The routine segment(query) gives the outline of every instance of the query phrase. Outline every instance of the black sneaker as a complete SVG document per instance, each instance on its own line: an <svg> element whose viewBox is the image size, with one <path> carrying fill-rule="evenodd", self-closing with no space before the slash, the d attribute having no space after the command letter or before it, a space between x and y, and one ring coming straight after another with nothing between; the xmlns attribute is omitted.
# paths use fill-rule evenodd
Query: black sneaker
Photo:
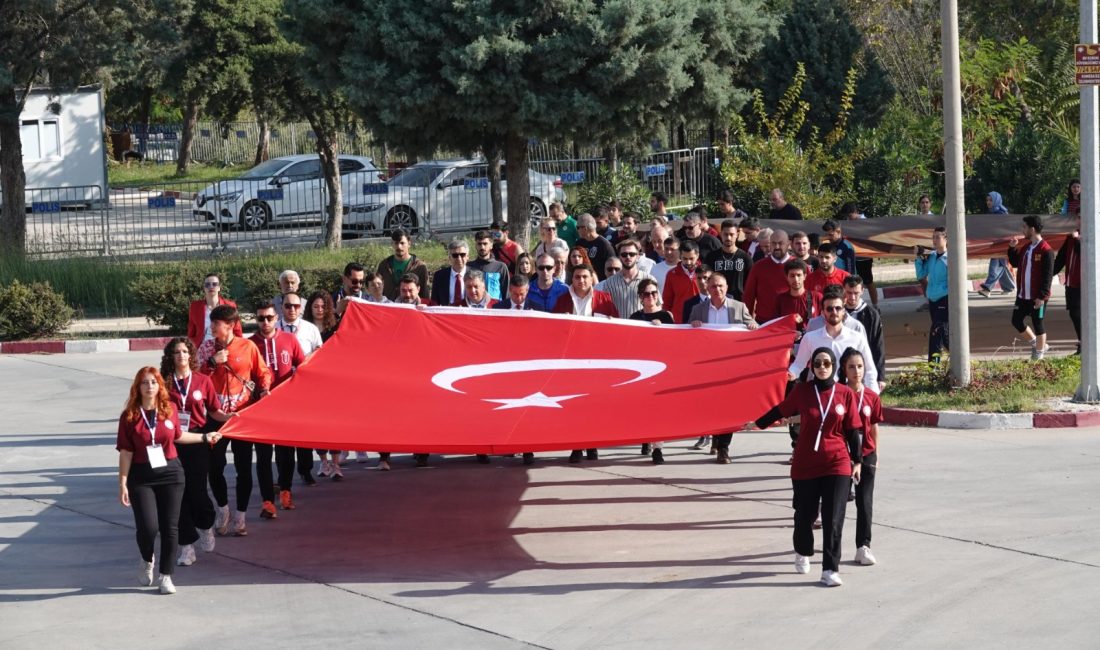
<svg viewBox="0 0 1100 650"><path fill-rule="evenodd" d="M598 460L598 449L590 449L586 451L586 456L587 460L593 461Z"/></svg>
<svg viewBox="0 0 1100 650"><path fill-rule="evenodd" d="M533 465L534 461L534 453L523 453L523 464L528 466Z"/></svg>
<svg viewBox="0 0 1100 650"><path fill-rule="evenodd" d="M654 449L652 452L652 460L653 464L664 464L663 453L661 449Z"/></svg>
<svg viewBox="0 0 1100 650"><path fill-rule="evenodd" d="M575 464L581 462L583 455L583 451L579 450L574 450L571 454L569 458L569 463Z"/></svg>
<svg viewBox="0 0 1100 650"><path fill-rule="evenodd" d="M640 455L650 455L651 451L651 443L642 443L641 448Z"/></svg>
<svg viewBox="0 0 1100 650"><path fill-rule="evenodd" d="M484 454L477 454L477 462L481 464L489 464L490 462L489 456Z"/></svg>
<svg viewBox="0 0 1100 650"><path fill-rule="evenodd" d="M428 466L428 454L415 454L414 456L416 463L416 467L423 468Z"/></svg>
<svg viewBox="0 0 1100 650"><path fill-rule="evenodd" d="M317 485L317 481L310 472L306 474L302 474L301 477L302 481L309 487L313 487Z"/></svg>

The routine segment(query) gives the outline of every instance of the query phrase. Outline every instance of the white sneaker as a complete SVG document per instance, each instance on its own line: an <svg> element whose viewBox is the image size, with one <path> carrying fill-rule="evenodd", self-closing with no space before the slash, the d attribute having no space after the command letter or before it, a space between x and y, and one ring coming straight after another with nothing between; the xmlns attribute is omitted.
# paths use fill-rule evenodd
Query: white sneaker
<svg viewBox="0 0 1100 650"><path fill-rule="evenodd" d="M161 575L160 578L159 590L161 594L167 595L176 593L176 589L170 575Z"/></svg>
<svg viewBox="0 0 1100 650"><path fill-rule="evenodd" d="M338 464L344 464L347 460L349 454L348 451L341 451L339 455L338 462Z"/></svg>
<svg viewBox="0 0 1100 650"><path fill-rule="evenodd" d="M368 452L363 452L357 451L355 459L357 463L366 463L369 459Z"/></svg>
<svg viewBox="0 0 1100 650"><path fill-rule="evenodd" d="M245 514L247 513L237 511L235 514L231 525L229 531L231 535L240 537L247 536L247 531L245 519Z"/></svg>
<svg viewBox="0 0 1100 650"><path fill-rule="evenodd" d="M1046 353L1050 348L1049 344L1043 347L1044 348L1033 347L1031 355L1031 360L1036 361L1044 359Z"/></svg>
<svg viewBox="0 0 1100 650"><path fill-rule="evenodd" d="M876 565L876 560L871 550L868 546L862 546L856 551L855 558L855 562L864 566Z"/></svg>
<svg viewBox="0 0 1100 650"><path fill-rule="evenodd" d="M194 546L192 543L187 545L181 545L179 555L177 561L177 566L190 566L196 562L196 556Z"/></svg>
<svg viewBox="0 0 1100 650"><path fill-rule="evenodd" d="M200 538L199 541L200 548L205 552L212 552L215 548L215 538L213 529L198 529Z"/></svg>
<svg viewBox="0 0 1100 650"><path fill-rule="evenodd" d="M332 461L326 459L322 461L320 470L316 476L323 478L329 478L332 474L332 470L333 466Z"/></svg>
<svg viewBox="0 0 1100 650"><path fill-rule="evenodd" d="M342 481L344 477L341 467L338 464L334 463L332 465L332 479L335 481Z"/></svg>
<svg viewBox="0 0 1100 650"><path fill-rule="evenodd" d="M810 557L801 555L796 553L795 566L796 573L803 574L808 574L811 567Z"/></svg>
<svg viewBox="0 0 1100 650"><path fill-rule="evenodd" d="M141 560L140 562L139 585L144 586L151 586L154 581L153 575L154 567L154 563Z"/></svg>
<svg viewBox="0 0 1100 650"><path fill-rule="evenodd" d="M391 468L389 462L386 460L380 460L378 465L378 469L382 471L389 471Z"/></svg>
<svg viewBox="0 0 1100 650"><path fill-rule="evenodd" d="M819 514L813 523L813 528L816 529L821 529L823 524L822 525L822 520L820 514Z"/></svg>
<svg viewBox="0 0 1100 650"><path fill-rule="evenodd" d="M228 526L230 518L229 508L227 504L226 506L218 506L216 509L216 516L214 525L214 529L218 535L226 535L228 531Z"/></svg>
<svg viewBox="0 0 1100 650"><path fill-rule="evenodd" d="M821 583L829 587L841 586L843 582L838 572L834 571L826 570L822 572Z"/></svg>

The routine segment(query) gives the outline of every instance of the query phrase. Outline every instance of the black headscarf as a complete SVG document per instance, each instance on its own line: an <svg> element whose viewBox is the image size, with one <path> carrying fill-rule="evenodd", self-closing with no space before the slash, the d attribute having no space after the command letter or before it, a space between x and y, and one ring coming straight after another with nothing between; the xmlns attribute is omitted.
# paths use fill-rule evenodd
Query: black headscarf
<svg viewBox="0 0 1100 650"><path fill-rule="evenodd" d="M835 354L831 348L823 346L814 350L810 357L810 366L812 381L815 386L819 391L828 389L834 385L834 378L837 368L837 360ZM825 379L819 379L813 371L813 363L821 353L826 353L832 362L833 372Z"/></svg>

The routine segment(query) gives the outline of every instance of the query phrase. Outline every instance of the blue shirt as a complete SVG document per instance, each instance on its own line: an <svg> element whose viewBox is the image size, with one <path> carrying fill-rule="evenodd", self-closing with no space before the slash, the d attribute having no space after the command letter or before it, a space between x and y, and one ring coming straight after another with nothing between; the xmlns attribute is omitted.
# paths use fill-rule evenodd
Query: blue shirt
<svg viewBox="0 0 1100 650"><path fill-rule="evenodd" d="M551 286L547 290L540 289L537 278L530 281L527 301L536 310L551 313L560 296L568 292L568 286L555 278Z"/></svg>
<svg viewBox="0 0 1100 650"><path fill-rule="evenodd" d="M937 301L948 295L948 263L946 250L941 256L932 250L926 259L918 258L914 261L918 280L928 278L927 296L930 301Z"/></svg>

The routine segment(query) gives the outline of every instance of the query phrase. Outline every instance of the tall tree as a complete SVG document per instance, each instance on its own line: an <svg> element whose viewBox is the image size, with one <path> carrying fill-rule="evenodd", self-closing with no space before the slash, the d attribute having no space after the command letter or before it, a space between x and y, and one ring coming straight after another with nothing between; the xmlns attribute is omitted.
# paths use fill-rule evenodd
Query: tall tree
<svg viewBox="0 0 1100 650"><path fill-rule="evenodd" d="M439 147L474 151L490 140L500 142L506 164L509 228L515 237L526 232L529 206L528 139L577 138L610 143L654 132L669 114L721 116L747 97L735 87L734 77L774 27L774 19L758 0L466 0L457 3L448 0L288 0L293 13L308 14L315 26L302 40L317 67L338 75L349 99L369 127L385 141L412 152L429 153Z"/></svg>
<svg viewBox="0 0 1100 650"><path fill-rule="evenodd" d="M133 1L124 3L119 0L21 0L17 2L0 2L0 191L4 205L0 209L0 246L5 254L22 256L25 252L26 228L24 197L26 180L23 165L23 151L20 136L20 115L30 91L35 84L47 84L56 91L60 92L94 78L93 72L111 61L117 48L109 27L124 20L126 15L120 5L133 6Z"/></svg>
<svg viewBox="0 0 1100 650"><path fill-rule="evenodd" d="M847 73L854 66L861 71L850 119L852 127L875 125L884 113L895 92L890 79L873 52L866 47L863 38L841 0L802 0L793 4L775 38L770 39L758 56L753 67L756 72L755 87L761 90L766 104L774 107L795 74L798 62L804 63L807 77L802 96L812 107L800 135L805 141L814 127L822 134L832 129L833 107L843 92Z"/></svg>

